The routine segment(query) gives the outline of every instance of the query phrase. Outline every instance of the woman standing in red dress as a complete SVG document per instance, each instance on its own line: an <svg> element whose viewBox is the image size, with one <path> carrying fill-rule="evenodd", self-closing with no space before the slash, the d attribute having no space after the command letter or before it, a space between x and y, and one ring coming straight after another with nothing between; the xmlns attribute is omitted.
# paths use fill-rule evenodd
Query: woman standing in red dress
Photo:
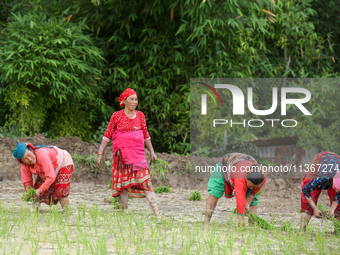
<svg viewBox="0 0 340 255"><path fill-rule="evenodd" d="M112 197L119 196L119 202L124 210L128 208L128 196L140 198L146 197L156 216L159 218L161 217L157 204L155 195L150 178L150 170L147 162L145 158L145 153L144 144L150 152L152 162L157 159L152 146L150 137L147 128L144 114L140 111L135 110L138 104L136 92L132 89L128 88L119 97L120 106L125 106L124 109L113 113L109 123L98 152L97 163L101 166L103 159L103 155L105 150L111 139L113 139L112 149L113 153L112 176Z"/></svg>

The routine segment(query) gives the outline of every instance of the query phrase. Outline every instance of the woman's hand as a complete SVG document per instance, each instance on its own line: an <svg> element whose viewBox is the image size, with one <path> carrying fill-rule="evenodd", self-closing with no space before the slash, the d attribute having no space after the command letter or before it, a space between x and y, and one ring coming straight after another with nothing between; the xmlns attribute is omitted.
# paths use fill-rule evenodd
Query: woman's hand
<svg viewBox="0 0 340 255"><path fill-rule="evenodd" d="M145 141L145 146L146 146L150 153L150 165L155 161L153 160L157 160L157 156L155 154L151 143L151 139L149 139Z"/></svg>
<svg viewBox="0 0 340 255"><path fill-rule="evenodd" d="M314 209L313 207L313 212L315 217L320 218L321 216L321 210L319 208L315 207Z"/></svg>
<svg viewBox="0 0 340 255"><path fill-rule="evenodd" d="M157 161L157 157L153 151L150 156L151 160L151 165L156 159Z"/></svg>
<svg viewBox="0 0 340 255"><path fill-rule="evenodd" d="M35 193L36 191L36 197L39 198L41 194L41 190L40 189L36 189Z"/></svg>
<svg viewBox="0 0 340 255"><path fill-rule="evenodd" d="M99 154L97 157L97 163L100 167L102 165L103 159L103 154Z"/></svg>
<svg viewBox="0 0 340 255"><path fill-rule="evenodd" d="M329 217L334 217L335 215L335 211L338 206L338 203L334 201L333 201L329 210L328 211Z"/></svg>
<svg viewBox="0 0 340 255"><path fill-rule="evenodd" d="M245 207L245 209L246 213L250 211L250 205L247 204Z"/></svg>
<svg viewBox="0 0 340 255"><path fill-rule="evenodd" d="M335 211L336 210L331 207L328 211L329 218L330 217L334 217Z"/></svg>
<svg viewBox="0 0 340 255"><path fill-rule="evenodd" d="M103 139L100 146L98 151L97 162L98 165L101 166L103 161L104 155L105 150L109 143L110 142Z"/></svg>

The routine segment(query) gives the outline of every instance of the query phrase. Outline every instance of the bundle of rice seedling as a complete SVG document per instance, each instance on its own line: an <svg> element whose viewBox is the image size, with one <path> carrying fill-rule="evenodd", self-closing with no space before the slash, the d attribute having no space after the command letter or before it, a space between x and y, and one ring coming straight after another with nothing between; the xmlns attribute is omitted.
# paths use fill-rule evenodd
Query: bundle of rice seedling
<svg viewBox="0 0 340 255"><path fill-rule="evenodd" d="M317 207L323 212L329 211L328 210L328 208L327 207L320 204L318 204Z"/></svg>
<svg viewBox="0 0 340 255"><path fill-rule="evenodd" d="M263 229L269 230L273 230L274 228L269 222L262 218L258 216L253 213L249 212L247 212L246 215L247 216L254 222Z"/></svg>
<svg viewBox="0 0 340 255"><path fill-rule="evenodd" d="M320 210L322 213L323 218L326 218L330 220L334 223L334 228L337 232L337 236L340 237L340 223L337 219L333 217L329 217L328 210L328 208L324 206L320 205L317 205L317 206Z"/></svg>
<svg viewBox="0 0 340 255"><path fill-rule="evenodd" d="M167 186L160 186L154 189L155 194L156 193L170 193L172 192L171 188L170 188Z"/></svg>
<svg viewBox="0 0 340 255"><path fill-rule="evenodd" d="M269 230L273 230L274 228L271 224L264 219L258 216L251 212L247 212L245 215L247 216L255 223L263 229ZM237 209L235 208L230 212L234 214L238 213L237 212Z"/></svg>
<svg viewBox="0 0 340 255"><path fill-rule="evenodd" d="M33 201L31 200L35 197L36 193L35 189L31 187L31 188L24 193L23 192L22 199L22 200L26 202Z"/></svg>
<svg viewBox="0 0 340 255"><path fill-rule="evenodd" d="M194 191L190 193L192 194L188 200L193 201L201 201L202 199L202 197L200 193L196 191Z"/></svg>

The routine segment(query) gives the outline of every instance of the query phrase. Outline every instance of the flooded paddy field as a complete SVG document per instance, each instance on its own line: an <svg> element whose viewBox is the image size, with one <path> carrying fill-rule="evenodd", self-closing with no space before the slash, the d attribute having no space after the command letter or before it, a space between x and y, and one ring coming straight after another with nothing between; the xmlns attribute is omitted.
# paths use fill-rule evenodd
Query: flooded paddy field
<svg viewBox="0 0 340 255"><path fill-rule="evenodd" d="M277 230L263 230L256 226L248 226L243 229L237 229L237 217L230 211L236 207L235 199L220 198L208 230L203 227L205 201L188 201L193 190L178 188L173 188L174 192L157 194L158 205L162 213L162 219L158 222L145 198L129 200L129 209L124 213L116 209L110 204L104 202L104 198L110 198L111 194L110 190L105 184L71 183L70 208L68 213L63 213L60 205L50 207L42 203L39 213L31 213L30 204L21 200L23 189L21 181L1 181L0 186L0 254L7 254L336 254L340 253L338 246L339 239L332 235L333 226L330 222L313 218L306 233L300 233L298 227L300 218L299 209L299 200L277 196L276 192L263 191L258 209L258 215L277 226ZM280 228L286 221L290 221L292 228L288 231L281 231ZM209 196L207 190L197 190L205 199ZM326 194L322 194L319 200L328 203Z"/></svg>

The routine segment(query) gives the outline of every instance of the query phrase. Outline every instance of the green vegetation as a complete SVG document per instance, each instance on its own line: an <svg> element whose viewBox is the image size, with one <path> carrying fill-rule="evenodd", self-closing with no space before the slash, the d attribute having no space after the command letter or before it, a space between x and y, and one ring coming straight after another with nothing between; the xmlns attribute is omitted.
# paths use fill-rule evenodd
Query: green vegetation
<svg viewBox="0 0 340 255"><path fill-rule="evenodd" d="M156 159L151 165L150 168L151 178L154 178L155 175L157 175L165 180L166 178L167 172L168 174L171 168L170 165L165 161L160 159Z"/></svg>
<svg viewBox="0 0 340 255"><path fill-rule="evenodd" d="M26 202L33 201L31 200L35 197L36 193L35 189L31 187L31 188L24 193L23 192L22 199L22 200Z"/></svg>
<svg viewBox="0 0 340 255"><path fill-rule="evenodd" d="M333 222L334 226L334 228L337 232L337 236L340 237L340 222L334 217L329 217L328 212L328 208L324 206L320 205L317 205L317 206L322 212L325 217L326 218Z"/></svg>
<svg viewBox="0 0 340 255"><path fill-rule="evenodd" d="M253 213L249 212L247 212L246 215L247 216L255 223L261 228L264 229L269 230L273 230L274 228L271 224L262 218Z"/></svg>
<svg viewBox="0 0 340 255"><path fill-rule="evenodd" d="M267 230L274 230L275 228L273 225L264 219L251 212L247 212L245 215L250 218L252 222L256 224L261 228ZM286 223L281 227L282 232L283 231L287 231L290 229L290 225ZM237 208L234 208L231 212L231 213L236 214L237 212Z"/></svg>
<svg viewBox="0 0 340 255"><path fill-rule="evenodd" d="M277 166L277 164L267 160L268 159L263 158L259 158L258 160L258 164L266 166L270 165L268 166Z"/></svg>
<svg viewBox="0 0 340 255"><path fill-rule="evenodd" d="M84 20L76 23L70 22L65 22L63 17L52 18L41 12L30 12L24 15L18 13L13 15L5 28L1 32L0 71L0 81L2 85L0 89L0 94L4 95L4 103L9 107L10 115L7 120L8 123L19 125L25 134L31 135L35 133L44 131L46 124L49 129L54 130L55 136L79 136L83 138L87 136L91 121L94 117L94 108L102 106L103 100L99 98L102 90L102 73L100 69L104 67L103 51L94 45L94 41L86 30L88 29Z"/></svg>
<svg viewBox="0 0 340 255"><path fill-rule="evenodd" d="M188 200L193 201L201 201L202 199L202 197L200 193L196 191L192 191L194 192L191 192L191 195Z"/></svg>
<svg viewBox="0 0 340 255"><path fill-rule="evenodd" d="M249 228L237 229L237 220L236 215L231 214L218 223L212 222L211 226L207 232L204 228L202 219L197 218L197 211L178 217L168 217L164 213L161 224L157 224L157 220L153 217L150 209L146 211L139 208L138 213L123 213L113 209L111 205L99 205L80 204L72 207L65 214L55 206L51 206L48 213L31 213L28 206L5 206L5 203L0 203L0 238L0 253L21 254L27 251L31 254L36 254L46 251L56 254L74 253L79 254L156 254L160 253L175 254L247 254L251 253L258 254L339 254L338 238L326 234L332 223L327 221L321 228L310 225L305 232L301 233L296 227L289 232L283 232L278 229L266 231L257 226ZM150 236L154 242L141 242L145 236ZM294 225L299 224L295 220Z"/></svg>
<svg viewBox="0 0 340 255"><path fill-rule="evenodd" d="M167 186L160 186L155 188L154 187L154 192L157 193L170 193L173 191Z"/></svg>
<svg viewBox="0 0 340 255"><path fill-rule="evenodd" d="M246 78L327 78L338 77L340 50L340 32L336 1L316 1L306 0L274 1L270 0L260 1L238 0L225 2L209 0L203 1L182 0L168 1L132 0L128 2L120 0L71 1L67 0L58 1L36 0L22 1L12 0L0 5L0 127L11 125L17 127L17 132L22 136L42 133L51 138L62 136L78 136L87 142L99 141L113 112L120 109L116 98L128 87L136 89L139 99L138 110L144 112L155 150L161 152L189 153L190 122L189 105L190 78L215 78L219 77ZM253 139L250 133L257 137L276 137L288 132L299 135L299 145L306 147L315 142L324 149L340 153L340 147L334 141L339 139L339 101L336 97L340 92L339 86L317 84L310 90L315 100L310 106L313 110L312 125L301 120L301 129L282 130L278 127L258 129L236 128L228 134L228 141L235 141L235 146L249 150L249 154L256 157L256 151L239 144L239 140ZM261 98L271 98L271 86L254 86L254 104L259 109L269 109L272 103ZM191 148L199 155L209 155L216 143L202 148ZM217 134L207 129L206 137L218 144L220 140ZM290 109L293 116L298 117L298 109Z"/></svg>
<svg viewBox="0 0 340 255"><path fill-rule="evenodd" d="M73 154L71 155L74 162L75 166L80 166L80 164L84 164L86 166L90 167L91 174L92 173L97 174L105 169L110 169L111 165L112 165L111 160L107 160L102 163L102 167L97 164L97 154L79 155L81 154Z"/></svg>

